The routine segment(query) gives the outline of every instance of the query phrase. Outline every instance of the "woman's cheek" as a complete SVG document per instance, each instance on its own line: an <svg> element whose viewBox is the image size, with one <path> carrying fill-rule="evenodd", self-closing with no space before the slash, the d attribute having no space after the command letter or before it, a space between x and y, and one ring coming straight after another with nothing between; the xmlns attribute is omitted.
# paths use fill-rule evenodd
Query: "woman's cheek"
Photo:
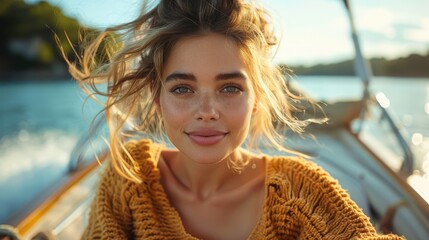
<svg viewBox="0 0 429 240"><path fill-rule="evenodd" d="M170 98L167 97L161 101L161 109L163 113L164 122L166 120L170 122L178 122L179 119L183 119L184 118L189 114L189 110L191 109L191 104L187 101L180 99L175 99L170 97Z"/></svg>

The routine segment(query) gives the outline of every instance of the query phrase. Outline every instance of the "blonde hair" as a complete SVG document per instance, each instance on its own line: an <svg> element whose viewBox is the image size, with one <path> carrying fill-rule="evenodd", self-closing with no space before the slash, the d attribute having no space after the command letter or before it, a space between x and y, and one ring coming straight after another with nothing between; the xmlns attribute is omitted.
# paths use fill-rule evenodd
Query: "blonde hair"
<svg viewBox="0 0 429 240"><path fill-rule="evenodd" d="M311 122L321 122L322 120L309 119L301 120L294 116L293 112L298 110L294 103L301 98L289 92L283 73L272 62L272 49L277 43L268 13L254 4L241 0L161 0L156 6L149 8L147 2L137 19L129 23L106 29L94 39L90 40L78 60L78 65L67 61L70 72L86 91L106 96L105 110L110 136L110 147L113 166L122 176L136 182L141 182L138 171L138 165L126 150L123 135L126 122L132 120L134 129L160 140L164 134L161 120L156 111L154 101L159 96L162 83L161 74L164 63L175 43L180 39L187 36L196 36L211 33L223 34L236 42L241 50L241 56L248 68L257 98L257 109L252 118L251 129L247 142L250 148L265 142L279 150L299 154L284 147L284 136L279 130L287 128L299 133ZM107 92L103 93L96 88L96 83L107 83ZM229 163L232 168L238 170L248 163L245 162Z"/></svg>

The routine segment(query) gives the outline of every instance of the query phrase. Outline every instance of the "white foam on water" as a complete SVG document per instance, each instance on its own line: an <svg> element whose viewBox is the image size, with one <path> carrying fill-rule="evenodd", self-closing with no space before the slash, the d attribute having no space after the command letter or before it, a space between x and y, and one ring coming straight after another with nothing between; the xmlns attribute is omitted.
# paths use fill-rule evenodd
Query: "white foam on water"
<svg viewBox="0 0 429 240"><path fill-rule="evenodd" d="M4 137L0 140L0 224L21 208L28 204L39 194L54 184L67 170L70 152L76 143L78 138L78 133L67 133L57 130L49 130L38 133L31 133L25 130L21 130L16 136Z"/></svg>

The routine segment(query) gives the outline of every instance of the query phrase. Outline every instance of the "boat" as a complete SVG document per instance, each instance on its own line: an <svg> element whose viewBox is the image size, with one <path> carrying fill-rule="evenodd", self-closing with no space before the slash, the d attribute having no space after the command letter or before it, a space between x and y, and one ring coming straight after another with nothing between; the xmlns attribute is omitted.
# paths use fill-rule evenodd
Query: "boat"
<svg viewBox="0 0 429 240"><path fill-rule="evenodd" d="M370 219L379 233L393 233L404 236L408 239L425 240L429 235L429 205L405 180L412 174L415 160L404 135L394 118L390 114L386 96L381 93L372 93L369 89L371 78L371 70L362 55L358 36L354 25L352 13L348 0L343 0L349 19L352 39L356 52L355 63L356 71L362 82L364 91L361 99L343 99L325 104L324 99L319 99L323 111L316 111L321 116L326 116L331 119L328 124L310 126L308 130L312 137L305 138L287 132L286 146L306 154L335 178ZM75 239L82 234L86 225L89 208L99 176L103 168L103 160L106 155L106 149L99 149L95 158L88 154L88 147L100 133L96 132L104 127L101 117L94 127L95 131L86 133L80 140L71 154L69 172L48 192L33 201L33 205L21 211L7 222L8 226L13 226L14 231L4 226L0 234L10 233L11 238L21 236L24 240L37 236L41 239L52 234L59 239ZM291 83L293 90L305 94L303 90ZM270 154L282 154L272 151L266 151Z"/></svg>

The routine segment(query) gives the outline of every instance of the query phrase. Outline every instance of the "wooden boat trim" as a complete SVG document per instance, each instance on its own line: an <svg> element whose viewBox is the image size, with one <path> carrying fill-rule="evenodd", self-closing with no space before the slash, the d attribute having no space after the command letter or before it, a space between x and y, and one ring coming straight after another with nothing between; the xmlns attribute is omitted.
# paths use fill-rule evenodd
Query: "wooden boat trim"
<svg viewBox="0 0 429 240"><path fill-rule="evenodd" d="M43 195L45 197L40 200L36 200L32 206L37 205L37 207L35 208L30 207L20 212L14 217L9 221L11 225L16 226L17 231L22 235L25 235L46 213L57 203L61 196L69 190L77 183L81 181L98 167L100 167L102 163L106 157L105 153L100 159L100 161L95 160L80 170L73 173L69 174L60 181L57 185L51 193L51 191Z"/></svg>

